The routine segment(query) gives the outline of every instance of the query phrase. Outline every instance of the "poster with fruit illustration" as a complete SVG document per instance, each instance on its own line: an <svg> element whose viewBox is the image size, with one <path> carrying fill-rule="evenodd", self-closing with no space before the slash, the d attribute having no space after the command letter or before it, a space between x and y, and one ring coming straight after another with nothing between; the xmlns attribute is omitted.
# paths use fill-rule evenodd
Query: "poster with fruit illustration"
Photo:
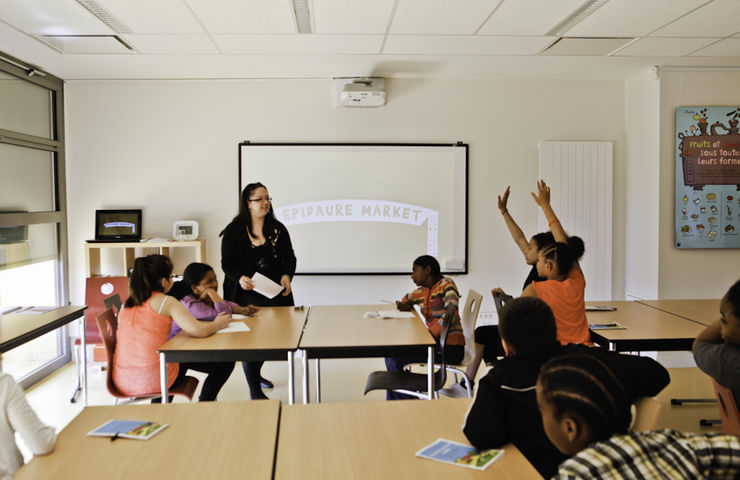
<svg viewBox="0 0 740 480"><path fill-rule="evenodd" d="M677 248L740 248L740 133L738 129L740 106L724 107L677 107L676 112L676 185L675 240Z"/></svg>

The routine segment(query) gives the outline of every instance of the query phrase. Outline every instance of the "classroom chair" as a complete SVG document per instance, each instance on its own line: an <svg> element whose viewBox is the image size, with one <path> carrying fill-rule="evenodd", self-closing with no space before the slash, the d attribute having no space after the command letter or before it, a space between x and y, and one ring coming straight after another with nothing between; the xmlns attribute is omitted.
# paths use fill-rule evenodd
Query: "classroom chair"
<svg viewBox="0 0 740 480"><path fill-rule="evenodd" d="M117 293L103 300L106 311L108 309L113 309L116 316L117 316L121 309L122 305L122 301L119 294Z"/></svg>
<svg viewBox="0 0 740 480"><path fill-rule="evenodd" d="M161 392L143 392L134 396L128 395L121 392L115 384L113 377L113 357L116 345L117 321L116 316L111 307L96 317L97 324L100 335L104 341L107 358L106 388L115 399L114 403L117 405L120 399L125 399L126 403L134 401L158 397L161 397ZM186 376L183 382L172 386L169 390L169 395L183 395L191 401L199 382L195 377L190 376Z"/></svg>
<svg viewBox="0 0 740 480"><path fill-rule="evenodd" d="M371 373L368 377L364 393L365 395L370 391L379 389L384 390L392 390L399 393L415 396L422 399L432 398L438 398L438 390L444 387L447 377L446 378L447 371L444 359L444 350L451 321L450 317L446 316L442 328L438 350L442 359L440 367L434 372L433 385L432 384L433 392L427 393L428 382L426 373L415 373L407 371L396 372L386 371L376 371Z"/></svg>
<svg viewBox="0 0 740 480"><path fill-rule="evenodd" d="M740 436L740 412L735 401L733 392L727 387L719 383L714 379L712 379L713 388L716 394L718 404L720 412L722 431L723 433L738 436Z"/></svg>

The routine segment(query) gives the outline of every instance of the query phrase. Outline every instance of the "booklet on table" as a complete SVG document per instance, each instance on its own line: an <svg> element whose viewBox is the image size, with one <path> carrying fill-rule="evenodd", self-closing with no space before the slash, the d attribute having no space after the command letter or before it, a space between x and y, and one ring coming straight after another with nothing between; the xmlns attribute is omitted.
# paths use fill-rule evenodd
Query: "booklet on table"
<svg viewBox="0 0 740 480"><path fill-rule="evenodd" d="M471 468L478 470L484 470L504 454L503 449L492 449L481 451L477 450L472 446L446 440L441 438L432 444L425 447L415 454L418 456L424 458L460 466Z"/></svg>
<svg viewBox="0 0 740 480"><path fill-rule="evenodd" d="M112 437L111 440L118 438L125 438L147 440L161 431L166 428L169 424L160 423L148 421L128 420L111 420L92 431L88 432L88 436L95 436Z"/></svg>

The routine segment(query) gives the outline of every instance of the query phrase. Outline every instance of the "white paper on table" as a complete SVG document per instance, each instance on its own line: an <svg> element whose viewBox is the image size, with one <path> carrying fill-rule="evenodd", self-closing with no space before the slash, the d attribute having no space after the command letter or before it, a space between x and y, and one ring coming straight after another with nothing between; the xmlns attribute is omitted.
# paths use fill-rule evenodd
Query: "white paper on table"
<svg viewBox="0 0 740 480"><path fill-rule="evenodd" d="M250 331L249 327L245 323L240 321L230 322L229 326L217 331L217 333L226 333L243 332Z"/></svg>
<svg viewBox="0 0 740 480"><path fill-rule="evenodd" d="M415 317L414 313L409 311L389 310L380 310L376 312L382 318L413 318Z"/></svg>
<svg viewBox="0 0 740 480"><path fill-rule="evenodd" d="M257 271L251 279L254 285L253 290L261 294L270 299L271 299L278 295L283 289L282 285L276 283L267 277L258 272Z"/></svg>

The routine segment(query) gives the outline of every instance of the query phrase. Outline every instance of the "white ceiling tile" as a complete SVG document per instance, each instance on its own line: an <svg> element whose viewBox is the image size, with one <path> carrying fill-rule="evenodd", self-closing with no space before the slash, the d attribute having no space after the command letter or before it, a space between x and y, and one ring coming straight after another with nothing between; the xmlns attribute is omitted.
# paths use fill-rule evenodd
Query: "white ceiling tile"
<svg viewBox="0 0 740 480"><path fill-rule="evenodd" d="M546 56L600 56L609 54L632 40L628 38L562 38L550 48L539 55Z"/></svg>
<svg viewBox="0 0 740 480"><path fill-rule="evenodd" d="M387 38L383 54L390 54L453 55L498 55L502 56L533 55L543 48L555 38L551 37L525 37L503 36L442 36L420 35L392 35Z"/></svg>
<svg viewBox="0 0 740 480"><path fill-rule="evenodd" d="M543 35L582 4L584 0L567 0L553 1L531 0L504 0L491 17L478 33L489 35Z"/></svg>
<svg viewBox="0 0 740 480"><path fill-rule="evenodd" d="M729 36L739 32L740 28L740 0L714 0L696 11L655 32L652 36L667 36L671 37L682 36L690 36L694 37L705 36L710 37Z"/></svg>
<svg viewBox="0 0 740 480"><path fill-rule="evenodd" d="M611 0L602 6L589 16L566 33L567 36L584 37L635 37L644 36L707 2L709 0ZM683 35L670 35L672 36L697 36L685 31Z"/></svg>
<svg viewBox="0 0 740 480"><path fill-rule="evenodd" d="M616 56L684 56L717 40L708 38L655 38L650 37L643 38L627 46L623 49L617 52Z"/></svg>
<svg viewBox="0 0 740 480"><path fill-rule="evenodd" d="M297 32L293 13L291 9L292 3L287 0L185 0L192 9L200 21L210 33L219 34L263 34L288 34Z"/></svg>
<svg viewBox="0 0 740 480"><path fill-rule="evenodd" d="M317 35L313 34L305 35L293 34L295 35L213 35L214 40L222 52L226 54L264 54L279 55L302 54L378 54L384 37L380 35Z"/></svg>
<svg viewBox="0 0 740 480"><path fill-rule="evenodd" d="M106 36L42 36L38 37L43 41L51 45L65 54L136 54L112 36Z"/></svg>
<svg viewBox="0 0 740 480"><path fill-rule="evenodd" d="M120 36L139 53L144 54L175 54L180 55L191 54L195 55L212 54L220 54L219 50L208 35L168 35L128 34Z"/></svg>
<svg viewBox="0 0 740 480"><path fill-rule="evenodd" d="M132 33L143 34L196 33L204 33L204 29L198 22L189 8L182 0L95 0L100 4L104 6L121 21L131 28Z"/></svg>
<svg viewBox="0 0 740 480"><path fill-rule="evenodd" d="M73 0L0 0L0 19L27 33L37 35L108 35L116 33L93 15L89 11Z"/></svg>
<svg viewBox="0 0 740 480"><path fill-rule="evenodd" d="M313 0L313 15L315 27L314 33L323 34L384 34L388 25L395 0L373 0L369 2L365 0Z"/></svg>
<svg viewBox="0 0 740 480"><path fill-rule="evenodd" d="M719 56L723 57L728 56L740 57L740 38L727 38L694 53L690 56Z"/></svg>
<svg viewBox="0 0 740 480"><path fill-rule="evenodd" d="M398 0L398 6L390 30L390 34L438 34L473 35L502 0Z"/></svg>

